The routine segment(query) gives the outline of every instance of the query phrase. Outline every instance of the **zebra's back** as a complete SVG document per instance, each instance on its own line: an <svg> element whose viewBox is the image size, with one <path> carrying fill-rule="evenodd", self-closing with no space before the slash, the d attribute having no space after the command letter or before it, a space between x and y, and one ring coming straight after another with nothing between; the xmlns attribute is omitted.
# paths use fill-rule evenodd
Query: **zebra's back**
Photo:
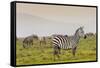
<svg viewBox="0 0 100 68"><path fill-rule="evenodd" d="M70 38L68 36L58 35L56 36L54 36L53 39L53 46L58 46L62 49L68 49L72 48Z"/></svg>

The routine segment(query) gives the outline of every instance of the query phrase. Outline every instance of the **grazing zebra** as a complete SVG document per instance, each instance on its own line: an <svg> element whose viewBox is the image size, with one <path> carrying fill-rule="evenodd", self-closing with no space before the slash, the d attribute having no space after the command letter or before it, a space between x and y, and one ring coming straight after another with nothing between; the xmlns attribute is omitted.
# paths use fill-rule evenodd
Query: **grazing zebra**
<svg viewBox="0 0 100 68"><path fill-rule="evenodd" d="M40 45L44 44L45 46L46 44L46 37L41 37L40 40Z"/></svg>
<svg viewBox="0 0 100 68"><path fill-rule="evenodd" d="M80 37L83 37L84 35L83 27L81 27L77 29L74 35L69 37L70 36L64 35L65 36L61 35L55 35L51 38L53 38L52 41L54 50L53 54L54 52L54 59L55 61L55 57L56 55L59 59L59 54L61 54L61 49L72 49L72 53L74 57L76 52L78 42L79 42Z"/></svg>
<svg viewBox="0 0 100 68"><path fill-rule="evenodd" d="M23 47L26 48L33 45L34 43L33 44L34 40L38 40L38 36L36 35L32 35L27 37L23 40Z"/></svg>
<svg viewBox="0 0 100 68"><path fill-rule="evenodd" d="M90 37L94 37L96 35L92 33L86 33L85 36L85 38Z"/></svg>

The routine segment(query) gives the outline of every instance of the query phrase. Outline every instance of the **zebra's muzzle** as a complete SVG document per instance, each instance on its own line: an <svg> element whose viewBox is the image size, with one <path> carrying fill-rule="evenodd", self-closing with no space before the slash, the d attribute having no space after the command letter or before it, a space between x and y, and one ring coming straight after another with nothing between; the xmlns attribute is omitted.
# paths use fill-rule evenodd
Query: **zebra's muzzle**
<svg viewBox="0 0 100 68"><path fill-rule="evenodd" d="M85 35L84 38L85 39L88 37Z"/></svg>

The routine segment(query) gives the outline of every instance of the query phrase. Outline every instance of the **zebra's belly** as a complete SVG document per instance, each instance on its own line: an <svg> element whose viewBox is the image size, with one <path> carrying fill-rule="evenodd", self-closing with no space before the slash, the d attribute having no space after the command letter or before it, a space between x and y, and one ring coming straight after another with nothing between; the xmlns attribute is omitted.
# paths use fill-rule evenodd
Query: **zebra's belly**
<svg viewBox="0 0 100 68"><path fill-rule="evenodd" d="M73 46L68 46L64 45L59 48L64 49L71 49L72 47Z"/></svg>

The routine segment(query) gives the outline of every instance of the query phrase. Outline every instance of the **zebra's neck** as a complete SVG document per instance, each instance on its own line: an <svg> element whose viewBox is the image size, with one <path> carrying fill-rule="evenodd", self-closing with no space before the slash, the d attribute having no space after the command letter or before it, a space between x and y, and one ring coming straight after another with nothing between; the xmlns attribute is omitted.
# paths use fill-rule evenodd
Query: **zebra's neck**
<svg viewBox="0 0 100 68"><path fill-rule="evenodd" d="M73 41L76 43L78 43L80 38L77 32L76 32L73 37Z"/></svg>

